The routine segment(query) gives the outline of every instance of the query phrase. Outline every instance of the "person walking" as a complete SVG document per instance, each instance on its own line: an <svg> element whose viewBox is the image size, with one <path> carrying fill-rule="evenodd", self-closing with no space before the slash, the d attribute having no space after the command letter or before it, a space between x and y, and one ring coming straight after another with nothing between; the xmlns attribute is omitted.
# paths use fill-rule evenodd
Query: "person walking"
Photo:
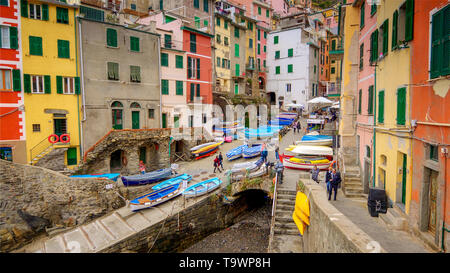
<svg viewBox="0 0 450 273"><path fill-rule="evenodd" d="M214 171L213 171L215 174L216 170L217 168L221 174L220 166L218 165L220 165L220 161L217 155L216 158L214 160Z"/></svg>
<svg viewBox="0 0 450 273"><path fill-rule="evenodd" d="M265 164L267 161L268 152L266 146L265 142L264 144L263 142L262 148L261 155L264 161Z"/></svg>
<svg viewBox="0 0 450 273"><path fill-rule="evenodd" d="M317 165L314 165L314 168L310 171L312 175L312 180L316 182L317 183L319 183L318 176L320 171L317 167Z"/></svg>
<svg viewBox="0 0 450 273"><path fill-rule="evenodd" d="M330 166L327 172L326 171L325 180L327 192L327 196L329 192L331 187L332 172L333 169L331 165Z"/></svg>
<svg viewBox="0 0 450 273"><path fill-rule="evenodd" d="M219 164L222 169L222 172L224 170L223 165L223 157L221 152L219 152L219 157L218 155L219 163Z"/></svg>
<svg viewBox="0 0 450 273"><path fill-rule="evenodd" d="M293 125L294 135L296 133L297 125L297 121L294 121Z"/></svg>
<svg viewBox="0 0 450 273"><path fill-rule="evenodd" d="M332 177L331 182L331 188L329 192L328 200L331 200L331 195L333 190L334 192L334 201L336 201L336 198L338 187L340 187L341 180L340 173L341 172L336 172L336 169L333 169Z"/></svg>
<svg viewBox="0 0 450 273"><path fill-rule="evenodd" d="M280 160L277 160L275 167L276 173L277 171L278 180L280 183L281 185L283 181L283 175L284 167Z"/></svg>
<svg viewBox="0 0 450 273"><path fill-rule="evenodd" d="M297 129L297 133L300 133L301 128L301 124L300 121L297 121L297 125L296 123Z"/></svg>

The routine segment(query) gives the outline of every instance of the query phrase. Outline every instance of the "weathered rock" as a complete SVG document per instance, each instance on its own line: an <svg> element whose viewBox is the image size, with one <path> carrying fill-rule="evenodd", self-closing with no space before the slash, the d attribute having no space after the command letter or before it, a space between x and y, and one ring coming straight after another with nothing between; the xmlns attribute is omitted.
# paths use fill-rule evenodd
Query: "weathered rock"
<svg viewBox="0 0 450 273"><path fill-rule="evenodd" d="M45 228L50 226L51 222L47 219L40 217L31 215L27 213L20 209L16 211L20 217L21 217L34 232L38 233L45 230Z"/></svg>

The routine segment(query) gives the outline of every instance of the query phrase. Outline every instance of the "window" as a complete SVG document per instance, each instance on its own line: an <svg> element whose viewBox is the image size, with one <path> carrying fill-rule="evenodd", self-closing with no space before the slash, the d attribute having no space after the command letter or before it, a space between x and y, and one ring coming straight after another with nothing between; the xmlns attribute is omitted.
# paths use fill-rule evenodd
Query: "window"
<svg viewBox="0 0 450 273"><path fill-rule="evenodd" d="M239 57L239 44L235 44L235 57Z"/></svg>
<svg viewBox="0 0 450 273"><path fill-rule="evenodd" d="M382 33L382 48L383 56L385 56L388 52L388 37L389 31L388 29L389 25L389 21L387 18L382 25L380 29L380 30Z"/></svg>
<svg viewBox="0 0 450 273"><path fill-rule="evenodd" d="M220 57L217 57L217 66L220 67Z"/></svg>
<svg viewBox="0 0 450 273"><path fill-rule="evenodd" d="M167 66L169 66L169 62L168 55L167 53L161 53L161 66L169 67Z"/></svg>
<svg viewBox="0 0 450 273"><path fill-rule="evenodd" d="M335 74L335 67L331 67L330 72L331 74Z"/></svg>
<svg viewBox="0 0 450 273"><path fill-rule="evenodd" d="M140 50L140 41L139 37L136 37L130 36L130 50L135 52L139 52Z"/></svg>
<svg viewBox="0 0 450 273"><path fill-rule="evenodd" d="M67 165L77 165L77 148L73 147L67 149Z"/></svg>
<svg viewBox="0 0 450 273"><path fill-rule="evenodd" d="M413 29L414 9L414 0L406 0L405 28L405 41L411 41L413 38Z"/></svg>
<svg viewBox="0 0 450 273"><path fill-rule="evenodd" d="M75 83L74 78L70 77L63 77L63 94L75 94Z"/></svg>
<svg viewBox="0 0 450 273"><path fill-rule="evenodd" d="M276 66L276 73L274 74L280 74L280 66Z"/></svg>
<svg viewBox="0 0 450 273"><path fill-rule="evenodd" d="M148 109L148 115L149 119L154 119L155 115L155 109Z"/></svg>
<svg viewBox="0 0 450 273"><path fill-rule="evenodd" d="M209 12L209 6L208 1L210 0L203 0L204 5L203 8L204 6L204 11L207 12Z"/></svg>
<svg viewBox="0 0 450 273"><path fill-rule="evenodd" d="M239 64L235 64L235 74L236 76L240 76L240 65Z"/></svg>
<svg viewBox="0 0 450 273"><path fill-rule="evenodd" d="M369 85L368 94L368 113L369 115L373 115L373 99L374 91L374 87L372 84L370 87Z"/></svg>
<svg viewBox="0 0 450 273"><path fill-rule="evenodd" d="M438 151L438 146L436 145L429 145L429 149L430 153L429 152L429 157L431 160L438 161L439 152Z"/></svg>
<svg viewBox="0 0 450 273"><path fill-rule="evenodd" d="M286 92L291 92L291 83L287 83L286 86Z"/></svg>
<svg viewBox="0 0 450 273"><path fill-rule="evenodd" d="M70 58L70 46L69 41L63 40L59 40L57 41L58 51L58 58Z"/></svg>
<svg viewBox="0 0 450 273"><path fill-rule="evenodd" d="M1 0L0 2L0 6L8 6L9 4L9 0Z"/></svg>
<svg viewBox="0 0 450 273"><path fill-rule="evenodd" d="M137 83L141 82L140 70L140 66L130 66L130 82L137 82Z"/></svg>
<svg viewBox="0 0 450 273"><path fill-rule="evenodd" d="M18 32L17 27L1 26L0 27L1 36L0 43L0 48L4 48L17 49L18 47Z"/></svg>
<svg viewBox="0 0 450 273"><path fill-rule="evenodd" d="M372 3L371 8L371 15L375 14L377 10L377 4L376 3Z"/></svg>
<svg viewBox="0 0 450 273"><path fill-rule="evenodd" d="M216 20L216 26L220 26L221 25L220 21L221 23L220 17L217 17Z"/></svg>
<svg viewBox="0 0 450 273"><path fill-rule="evenodd" d="M434 14L433 13L432 20L431 55L430 78L436 78L440 76L445 76L450 74L450 48L449 29L448 20L450 12L450 5L448 5L442 9Z"/></svg>
<svg viewBox="0 0 450 273"><path fill-rule="evenodd" d="M263 51L266 52L266 46L264 44Z"/></svg>
<svg viewBox="0 0 450 273"><path fill-rule="evenodd" d="M274 36L274 44L278 44L279 40L279 36Z"/></svg>
<svg viewBox="0 0 450 273"><path fill-rule="evenodd" d="M262 8L260 7L258 7L258 14L261 15L262 13Z"/></svg>
<svg viewBox="0 0 450 273"><path fill-rule="evenodd" d="M275 54L275 59L279 59L280 57L280 51L276 51Z"/></svg>
<svg viewBox="0 0 450 273"><path fill-rule="evenodd" d="M119 65L118 63L108 62L107 64L107 68L108 80L119 80Z"/></svg>
<svg viewBox="0 0 450 273"><path fill-rule="evenodd" d="M188 72L188 78L191 78L189 79L195 78L200 79L200 59L188 57L188 64L187 68Z"/></svg>
<svg viewBox="0 0 450 273"><path fill-rule="evenodd" d="M370 40L371 46L370 52L371 50L370 61L371 63L375 62L378 58L378 29L377 29L372 32Z"/></svg>
<svg viewBox="0 0 450 273"><path fill-rule="evenodd" d="M239 29L236 27L235 26L234 35L235 37L239 38Z"/></svg>
<svg viewBox="0 0 450 273"><path fill-rule="evenodd" d="M316 65L314 65L314 74L316 74Z"/></svg>
<svg viewBox="0 0 450 273"><path fill-rule="evenodd" d="M257 49L257 54L261 54L261 49L260 51L261 47L261 46L258 42Z"/></svg>
<svg viewBox="0 0 450 273"><path fill-rule="evenodd" d="M44 77L42 76L32 75L31 78L32 87L31 92L37 94L43 94L44 92Z"/></svg>
<svg viewBox="0 0 450 273"><path fill-rule="evenodd" d="M203 22L203 26L208 26L208 20L204 20Z"/></svg>
<svg viewBox="0 0 450 273"><path fill-rule="evenodd" d="M67 8L63 8L57 7L57 21L58 23L69 24L69 19L68 10Z"/></svg>
<svg viewBox="0 0 450 273"><path fill-rule="evenodd" d="M384 123L384 90L379 92L379 99L378 107L379 105L378 114L378 122L380 123Z"/></svg>
<svg viewBox="0 0 450 273"><path fill-rule="evenodd" d="M223 68L227 68L227 59L223 58L222 61L222 66L221 67Z"/></svg>
<svg viewBox="0 0 450 273"><path fill-rule="evenodd" d="M224 45L228 46L229 44L229 42L228 37L224 37Z"/></svg>
<svg viewBox="0 0 450 273"><path fill-rule="evenodd" d="M260 40L260 36L261 38L260 32L261 32L259 28L257 31L257 38L259 42Z"/></svg>
<svg viewBox="0 0 450 273"><path fill-rule="evenodd" d="M392 50L396 49L397 47L398 42L397 44L398 35L397 31L398 27L398 11L396 10L393 15L392 32L392 40L391 44Z"/></svg>
<svg viewBox="0 0 450 273"><path fill-rule="evenodd" d="M29 47L30 55L42 56L43 54L42 43L42 39L41 37L29 36Z"/></svg>
<svg viewBox="0 0 450 273"><path fill-rule="evenodd" d="M207 115L203 113L202 116L202 121L204 125L207 121Z"/></svg>
<svg viewBox="0 0 450 273"><path fill-rule="evenodd" d="M270 16L270 12L267 8L266 13L266 17L269 18Z"/></svg>
<svg viewBox="0 0 450 273"><path fill-rule="evenodd" d="M183 68L183 56L179 55L176 55L176 68Z"/></svg>
<svg viewBox="0 0 450 273"><path fill-rule="evenodd" d="M114 29L108 28L107 31L107 46L112 47L117 47L117 31Z"/></svg>
<svg viewBox="0 0 450 273"><path fill-rule="evenodd" d="M33 19L37 19L40 20L41 18L41 5L33 4L30 3L29 6L29 18ZM48 5L47 8L48 10Z"/></svg>
<svg viewBox="0 0 450 273"><path fill-rule="evenodd" d="M370 146L366 145L366 157L369 158L371 157L371 150Z"/></svg>
<svg viewBox="0 0 450 273"><path fill-rule="evenodd" d="M293 64L288 64L288 73L293 73Z"/></svg>
<svg viewBox="0 0 450 273"><path fill-rule="evenodd" d="M40 132L41 131L40 126L40 124L32 124L32 128L33 132Z"/></svg>
<svg viewBox="0 0 450 273"><path fill-rule="evenodd" d="M289 48L291 49L288 49L288 57L293 57L293 48Z"/></svg>
<svg viewBox="0 0 450 273"><path fill-rule="evenodd" d="M190 36L190 52L195 53L196 53L196 35L191 33Z"/></svg>
<svg viewBox="0 0 450 273"><path fill-rule="evenodd" d="M336 50L336 41L334 38L332 41L332 47L331 45L332 51L334 51Z"/></svg>
<svg viewBox="0 0 450 273"><path fill-rule="evenodd" d="M136 10L136 4L130 4L131 10Z"/></svg>
<svg viewBox="0 0 450 273"><path fill-rule="evenodd" d="M1 69L0 72L0 90L3 90L8 91L12 90L12 76L11 70L5 69Z"/></svg>
<svg viewBox="0 0 450 273"><path fill-rule="evenodd" d="M161 82L161 89L162 95L169 95L169 81L164 79L162 79Z"/></svg>
<svg viewBox="0 0 450 273"><path fill-rule="evenodd" d="M216 41L219 45L221 42L221 37L218 33L216 36Z"/></svg>
<svg viewBox="0 0 450 273"><path fill-rule="evenodd" d="M362 89L360 89L359 92L359 97L358 110L358 114L361 114L362 98Z"/></svg>
<svg viewBox="0 0 450 273"><path fill-rule="evenodd" d="M253 41L250 37L249 40L249 48L253 48Z"/></svg>
<svg viewBox="0 0 450 273"><path fill-rule="evenodd" d="M84 14L84 18L89 19L91 19L97 21L104 21L104 11L87 7L85 6L80 6L80 14Z"/></svg>
<svg viewBox="0 0 450 273"><path fill-rule="evenodd" d="M264 39L267 39L267 32L264 31Z"/></svg>
<svg viewBox="0 0 450 273"><path fill-rule="evenodd" d="M228 29L228 23L225 19L224 21L224 28L227 29Z"/></svg>
<svg viewBox="0 0 450 273"><path fill-rule="evenodd" d="M361 30L364 26L365 12L365 3L364 1L361 5L360 12L360 28Z"/></svg>
<svg viewBox="0 0 450 273"><path fill-rule="evenodd" d="M196 16L195 15L194 20L195 26L197 29L200 28L200 18Z"/></svg>
<svg viewBox="0 0 450 273"><path fill-rule="evenodd" d="M183 95L184 90L182 89L184 89L183 86L183 81L176 81L176 95Z"/></svg>
<svg viewBox="0 0 450 273"><path fill-rule="evenodd" d="M397 91L397 124L400 125L405 125L406 118L405 120L406 113L406 88L399 88Z"/></svg>
<svg viewBox="0 0 450 273"><path fill-rule="evenodd" d="M360 72L363 68L363 64L364 66L363 62L364 58L363 59L364 55L364 44L365 43L361 44L360 49L360 53L359 68Z"/></svg>
<svg viewBox="0 0 450 273"><path fill-rule="evenodd" d="M194 8L197 8L198 10L199 6L199 1L201 0L194 0L193 2Z"/></svg>
<svg viewBox="0 0 450 273"><path fill-rule="evenodd" d="M249 22L247 24L249 30L252 31L253 31L253 23Z"/></svg>

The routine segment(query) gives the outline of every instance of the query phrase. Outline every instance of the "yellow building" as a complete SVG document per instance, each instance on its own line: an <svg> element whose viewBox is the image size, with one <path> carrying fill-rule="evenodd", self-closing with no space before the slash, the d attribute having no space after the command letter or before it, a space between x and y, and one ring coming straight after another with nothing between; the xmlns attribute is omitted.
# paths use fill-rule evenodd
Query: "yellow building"
<svg viewBox="0 0 450 273"><path fill-rule="evenodd" d="M241 22L245 22L247 28L245 33L246 37L245 54L246 72L245 77L246 75L246 86L245 90L247 95L259 96L259 91L257 79L258 72L257 71L256 57L257 43L257 37L256 35L257 31L256 20L246 16L241 16Z"/></svg>
<svg viewBox="0 0 450 273"><path fill-rule="evenodd" d="M79 2L70 4L62 2L30 0L21 2L21 28L23 55L23 72L25 117L27 136L26 140L27 146L27 155L29 163L36 164L41 157L51 152L58 154L58 162L61 166L64 155L64 166L71 168L77 165L81 158L80 143L80 113L81 100L80 71L78 66L77 31L76 15L78 11ZM59 138L51 137L51 141L60 140L53 145L48 138L55 133Z"/></svg>
<svg viewBox="0 0 450 273"><path fill-rule="evenodd" d="M412 165L411 125L410 100L411 51L407 44L392 43L392 29L396 30L397 41L409 41L412 37L412 28L407 28L408 17L406 4L414 1L396 0L381 0L377 10L377 28L372 32L371 41L371 60L376 66L375 76L376 86L376 137L374 145L374 157L376 162L375 169L374 186L385 189L390 200L408 214L411 197ZM393 27L394 17L397 25Z"/></svg>
<svg viewBox="0 0 450 273"><path fill-rule="evenodd" d="M215 62L216 80L216 84L215 91L220 92L232 92L231 87L231 81L230 56L231 52L230 48L231 40L231 30L232 28L230 22L232 21L228 17L220 14L221 13L216 13L215 16L216 21L215 26L215 35L216 33L215 42L215 54L216 58Z"/></svg>
<svg viewBox="0 0 450 273"><path fill-rule="evenodd" d="M328 97L334 97L339 96L341 87L341 81L342 77L341 70L341 66L343 54L343 50L342 43L340 37L336 35L331 35L333 36L328 37L328 45L330 46L329 50L330 64L329 62L330 71L329 84L328 82L327 93Z"/></svg>

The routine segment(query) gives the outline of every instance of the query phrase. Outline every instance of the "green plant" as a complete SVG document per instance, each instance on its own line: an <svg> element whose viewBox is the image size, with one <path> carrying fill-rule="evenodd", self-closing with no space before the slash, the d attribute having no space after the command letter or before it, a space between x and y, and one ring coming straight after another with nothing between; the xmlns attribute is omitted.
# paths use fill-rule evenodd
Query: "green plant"
<svg viewBox="0 0 450 273"><path fill-rule="evenodd" d="M299 180L297 186L297 190L304 193L305 191L305 186L302 180Z"/></svg>

